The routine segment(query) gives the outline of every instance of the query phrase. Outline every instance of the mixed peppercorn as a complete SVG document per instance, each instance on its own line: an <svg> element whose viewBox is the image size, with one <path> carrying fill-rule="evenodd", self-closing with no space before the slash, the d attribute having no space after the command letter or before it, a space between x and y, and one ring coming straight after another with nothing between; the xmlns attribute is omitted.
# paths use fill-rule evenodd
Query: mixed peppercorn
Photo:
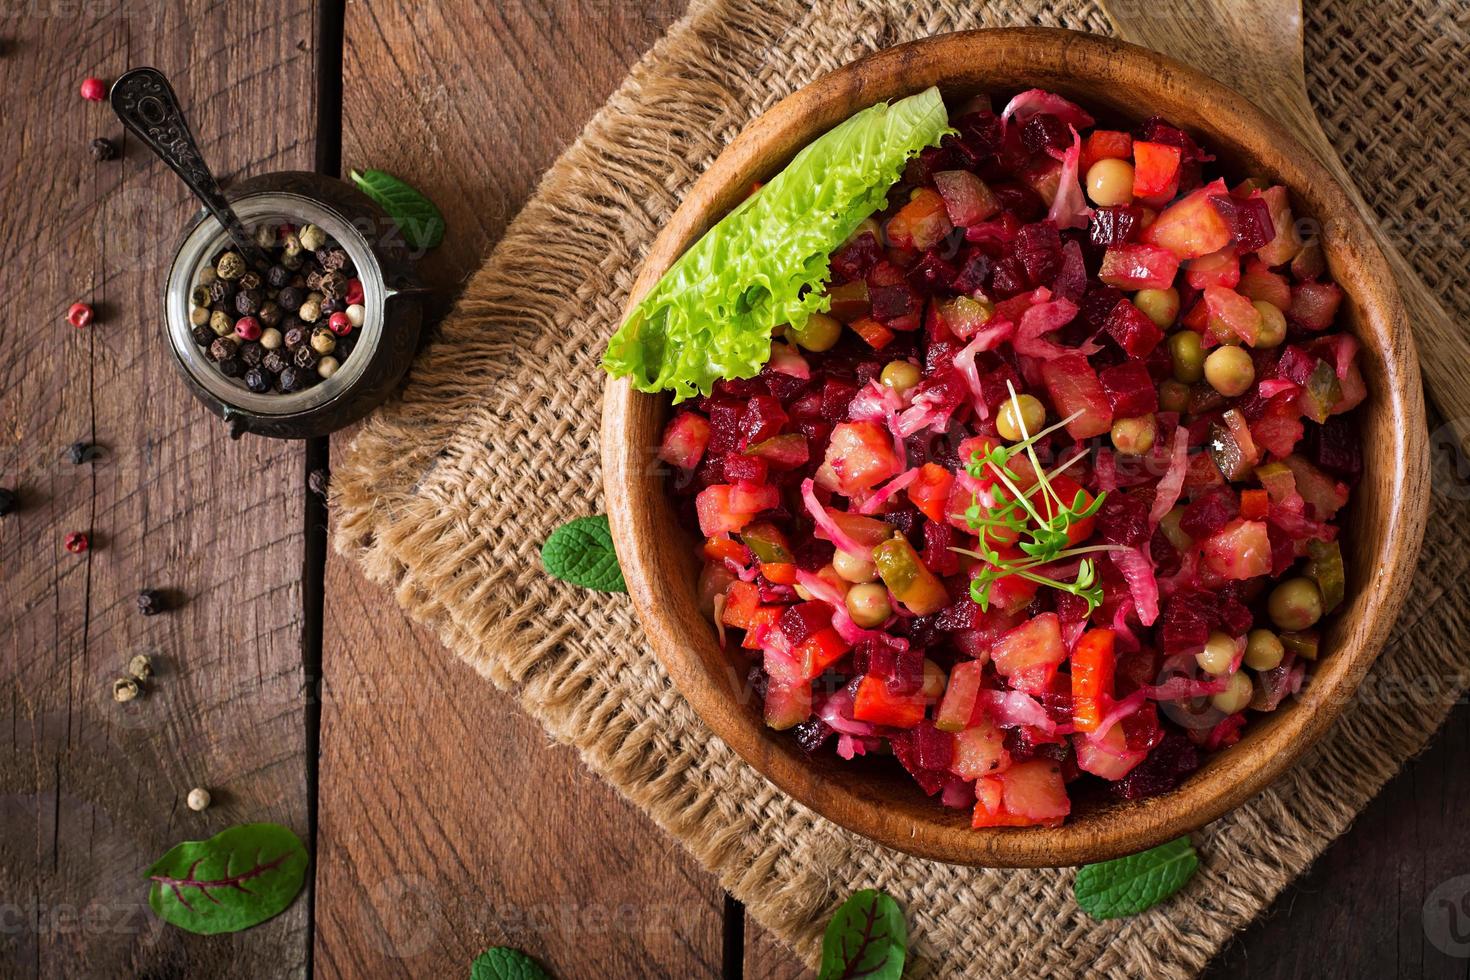
<svg viewBox="0 0 1470 980"><path fill-rule="evenodd" d="M256 228L256 241L270 258L259 268L250 268L239 252L228 248L200 271L191 294L191 336L220 373L252 392L289 394L302 391L334 375L357 345L357 331L364 323L363 288L347 252L317 225L265 224Z"/></svg>

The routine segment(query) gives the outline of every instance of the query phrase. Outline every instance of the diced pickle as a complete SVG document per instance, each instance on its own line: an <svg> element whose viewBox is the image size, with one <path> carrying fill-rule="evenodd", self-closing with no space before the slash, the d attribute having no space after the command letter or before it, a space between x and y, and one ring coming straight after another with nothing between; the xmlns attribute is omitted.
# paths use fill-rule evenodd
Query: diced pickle
<svg viewBox="0 0 1470 980"><path fill-rule="evenodd" d="M1336 542L1309 540L1307 546L1309 559L1305 566L1305 574L1316 582L1323 598L1323 613L1331 612L1343 601L1345 594L1345 570L1340 545Z"/></svg>
<svg viewBox="0 0 1470 980"><path fill-rule="evenodd" d="M1278 636L1284 648L1300 657L1314 661L1318 658L1320 637L1316 630L1306 630L1297 632L1280 632Z"/></svg>
<svg viewBox="0 0 1470 980"><path fill-rule="evenodd" d="M741 540L761 563L789 563L793 561L793 556L783 532L772 524L765 522L748 525L741 533Z"/></svg>
<svg viewBox="0 0 1470 980"><path fill-rule="evenodd" d="M1207 449L1222 474L1227 480L1234 481L1243 479L1250 473L1254 460L1250 458L1240 445L1231 429L1220 422L1213 422L1210 427Z"/></svg>
<svg viewBox="0 0 1470 980"><path fill-rule="evenodd" d="M948 604L948 595L942 583L922 563L918 555L905 538L897 535L874 548L873 558L883 582L899 601L917 615L927 615L938 611Z"/></svg>
<svg viewBox="0 0 1470 980"><path fill-rule="evenodd" d="M1298 403L1306 415L1320 424L1326 421L1332 409L1342 397L1342 387L1333 367L1320 359L1309 376Z"/></svg>

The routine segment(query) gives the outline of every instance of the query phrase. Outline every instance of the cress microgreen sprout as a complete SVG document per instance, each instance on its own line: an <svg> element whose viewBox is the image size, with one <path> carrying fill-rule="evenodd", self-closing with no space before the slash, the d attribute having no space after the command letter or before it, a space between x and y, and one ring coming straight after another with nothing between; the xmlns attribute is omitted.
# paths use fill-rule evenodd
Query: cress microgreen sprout
<svg viewBox="0 0 1470 980"><path fill-rule="evenodd" d="M1103 590L1097 578L1095 560L1084 555L1122 549L1109 545L1068 549L1070 528L1098 513L1107 495L1102 491L1090 501L1080 489L1070 502L1064 501L1051 481L1085 456L1080 452L1050 471L1042 465L1034 446L1081 415L1080 411L1032 435L1021 421L1022 440L1011 446L998 445L986 452L977 449L966 464L966 472L977 481L990 474L998 482L986 491L975 494L974 501L966 510L963 518L978 535L978 550L951 549L985 563L971 582L971 598L988 612L992 584L1010 574L1084 598L1089 615L1103 600ZM1039 568L1080 557L1074 580L1059 580L1040 573ZM1017 484L1020 478L1011 465L1019 456L1029 463L1035 476L1034 485L1023 491ZM1003 558L991 541L1013 542L1025 558ZM1017 418L1021 417L1018 395L1009 381L1007 385Z"/></svg>

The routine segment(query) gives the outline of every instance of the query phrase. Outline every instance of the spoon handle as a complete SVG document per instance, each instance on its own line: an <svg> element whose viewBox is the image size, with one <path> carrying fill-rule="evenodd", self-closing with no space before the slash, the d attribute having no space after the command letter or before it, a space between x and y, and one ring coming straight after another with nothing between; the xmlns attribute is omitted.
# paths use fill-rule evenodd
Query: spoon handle
<svg viewBox="0 0 1470 980"><path fill-rule="evenodd" d="M111 88L110 104L125 128L136 136L179 176L224 228L235 245L251 265L269 261L263 251L252 239L229 204L202 156L177 98L166 77L153 67L131 69L118 78Z"/></svg>

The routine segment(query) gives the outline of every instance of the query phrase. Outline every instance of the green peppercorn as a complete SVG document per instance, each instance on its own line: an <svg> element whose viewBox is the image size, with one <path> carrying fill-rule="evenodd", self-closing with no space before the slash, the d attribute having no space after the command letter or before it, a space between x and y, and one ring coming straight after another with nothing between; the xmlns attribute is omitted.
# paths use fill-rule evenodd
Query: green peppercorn
<svg viewBox="0 0 1470 980"><path fill-rule="evenodd" d="M211 315L208 325L216 336L224 337L234 332L234 320L222 310L215 310Z"/></svg>
<svg viewBox="0 0 1470 980"><path fill-rule="evenodd" d="M207 285L197 285L191 290L190 299L193 305L199 307L208 307L211 302L210 290Z"/></svg>
<svg viewBox="0 0 1470 980"><path fill-rule="evenodd" d="M298 232L286 233L282 240L283 257L295 257L304 260L304 255ZM289 268L295 268L288 264L283 262Z"/></svg>
<svg viewBox="0 0 1470 980"><path fill-rule="evenodd" d="M277 235L277 227L270 223L263 223L255 227L254 234L254 242L262 249L271 249L276 245Z"/></svg>
<svg viewBox="0 0 1470 980"><path fill-rule="evenodd" d="M295 253L285 253L281 256L280 261L283 266L289 270L299 270L303 265L305 261L305 254L299 250Z"/></svg>
<svg viewBox="0 0 1470 980"><path fill-rule="evenodd" d="M193 326L207 326L211 317L211 310L206 306L197 306L190 310L190 321Z"/></svg>
<svg viewBox="0 0 1470 980"><path fill-rule="evenodd" d="M298 233L299 246L306 251L314 253L325 245L327 237L324 231L314 224L306 224Z"/></svg>
<svg viewBox="0 0 1470 980"><path fill-rule="evenodd" d="M228 281L235 280L241 277L248 270L243 258L238 252L230 251L222 255L216 265L216 271L220 279Z"/></svg>
<svg viewBox="0 0 1470 980"><path fill-rule="evenodd" d="M206 288L210 287L217 279L217 273L215 269L212 265L208 265L201 268L197 275L196 280L197 284Z"/></svg>

